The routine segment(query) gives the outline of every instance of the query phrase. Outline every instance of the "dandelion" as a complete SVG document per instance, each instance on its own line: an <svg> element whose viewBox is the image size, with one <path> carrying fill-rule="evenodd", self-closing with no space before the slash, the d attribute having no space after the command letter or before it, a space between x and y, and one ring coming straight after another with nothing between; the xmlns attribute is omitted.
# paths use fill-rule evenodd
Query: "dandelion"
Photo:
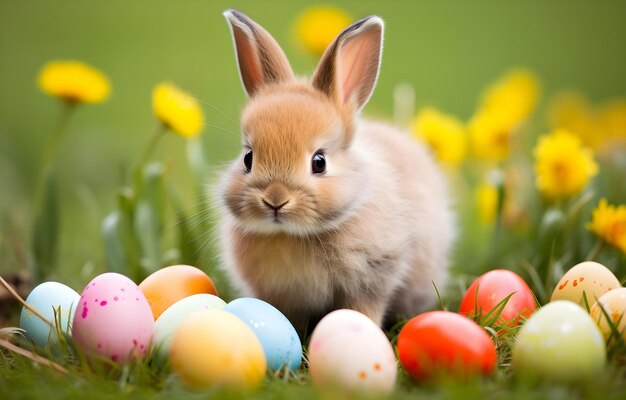
<svg viewBox="0 0 626 400"><path fill-rule="evenodd" d="M596 113L592 106L584 96L577 92L564 92L555 96L550 103L548 110L548 115L550 126L554 129L564 129L574 133L579 136L586 145L596 148L603 142L602 131L598 130Z"/></svg>
<svg viewBox="0 0 626 400"><path fill-rule="evenodd" d="M481 112L495 113L500 114L503 120L507 121L510 125L514 126L519 124L528 118L536 106L539 94L539 86L537 78L529 71L525 70L515 70L508 73L501 79L489 87L483 96L480 108Z"/></svg>
<svg viewBox="0 0 626 400"><path fill-rule="evenodd" d="M162 123L174 132L186 138L191 138L197 136L200 132L204 123L204 117L201 107L195 99L172 84L168 83L161 83L154 88L152 101L154 114Z"/></svg>
<svg viewBox="0 0 626 400"><path fill-rule="evenodd" d="M465 154L466 140L465 130L462 124L454 117L444 114L433 108L425 108L420 111L412 123L412 132L415 137L426 142L433 152L437 160L447 165L456 166L463 160Z"/></svg>
<svg viewBox="0 0 626 400"><path fill-rule="evenodd" d="M509 157L512 139L515 133L515 128L503 115L496 112L482 112L471 119L468 126L473 152L479 158L496 162L500 162Z"/></svg>
<svg viewBox="0 0 626 400"><path fill-rule="evenodd" d="M38 77L38 85L42 91L51 96L57 97L69 103L98 103L107 99L110 92L110 86L108 78L100 71L84 63L77 61L53 61L46 64L42 69Z"/></svg>
<svg viewBox="0 0 626 400"><path fill-rule="evenodd" d="M42 157L35 192L35 214L32 230L33 238L31 243L34 269L37 279L41 280L53 272L57 265L58 242L59 230L58 218L59 210L56 183L54 176L54 162L63 134L79 103L99 103L108 98L110 91L110 84L107 77L100 71L84 63L77 61L50 61L42 68L37 78L38 87L45 93L62 100L63 106L56 125L49 136Z"/></svg>
<svg viewBox="0 0 626 400"><path fill-rule="evenodd" d="M349 25L352 19L346 12L339 8L328 6L316 6L308 9L301 14L296 21L295 26L297 32L297 36L302 45L309 51L317 56L321 55L327 47L342 30Z"/></svg>
<svg viewBox="0 0 626 400"><path fill-rule="evenodd" d="M615 99L600 107L598 111L598 118L599 130L603 132L607 139L626 139L626 99Z"/></svg>
<svg viewBox="0 0 626 400"><path fill-rule="evenodd" d="M626 254L626 205L623 204L618 206L608 204L607 200L603 197L592 213L592 220L586 227L600 238L609 244L617 248Z"/></svg>
<svg viewBox="0 0 626 400"><path fill-rule="evenodd" d="M478 209L478 214L480 221L487 225L489 225L493 223L496 217L498 209L498 187L488 181L484 181L477 187L475 192L476 202Z"/></svg>
<svg viewBox="0 0 626 400"><path fill-rule="evenodd" d="M554 200L568 198L580 192L586 186L588 182L598 171L598 167L593 158L592 150L583 147L580 138L565 130L555 130L551 134L542 136L534 150L535 161L536 183L539 190L547 197Z"/></svg>
<svg viewBox="0 0 626 400"><path fill-rule="evenodd" d="M515 134L523 122L530 116L536 105L539 92L539 86L537 80L532 73L524 70L519 70L508 73L500 80L488 88L484 94L478 110L471 119L468 126L474 154L479 158L495 162L501 162L509 156L512 141Z"/></svg>
<svg viewBox="0 0 626 400"><path fill-rule="evenodd" d="M564 92L555 96L549 107L549 122L552 127L566 129L577 134L585 144L595 149L606 149L609 145L617 141L626 139L626 99L616 99L597 107L591 105L585 96L577 92Z"/></svg>

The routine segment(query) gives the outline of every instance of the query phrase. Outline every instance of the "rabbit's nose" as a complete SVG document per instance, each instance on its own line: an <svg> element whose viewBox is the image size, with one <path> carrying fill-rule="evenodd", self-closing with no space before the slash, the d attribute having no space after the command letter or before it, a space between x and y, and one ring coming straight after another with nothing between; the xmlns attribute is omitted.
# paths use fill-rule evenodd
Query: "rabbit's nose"
<svg viewBox="0 0 626 400"><path fill-rule="evenodd" d="M262 195L261 198L264 204L273 210L277 210L284 206L289 201L290 197L289 190L285 186L285 185L279 182L273 182L267 186Z"/></svg>
<svg viewBox="0 0 626 400"><path fill-rule="evenodd" d="M284 206L290 201L288 199L280 204L274 204L265 199L262 199L263 202L265 206L266 206L276 213L277 212Z"/></svg>

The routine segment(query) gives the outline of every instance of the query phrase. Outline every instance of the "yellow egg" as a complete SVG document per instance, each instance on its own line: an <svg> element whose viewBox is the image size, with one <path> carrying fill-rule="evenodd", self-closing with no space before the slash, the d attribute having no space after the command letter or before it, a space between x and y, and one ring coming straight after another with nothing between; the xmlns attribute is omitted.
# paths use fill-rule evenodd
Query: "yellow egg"
<svg viewBox="0 0 626 400"><path fill-rule="evenodd" d="M626 341L626 319L624 315L626 311L626 288L621 287L610 291L601 296L595 304L591 308L590 312L591 316L598 326L609 346L615 345L620 342L619 337L612 335L613 331L612 325L617 328L617 333L621 336L622 340ZM608 315L613 323L609 324L606 317Z"/></svg>
<svg viewBox="0 0 626 400"><path fill-rule="evenodd" d="M253 332L245 323L235 316L222 310L208 310L198 312L188 317L175 332L169 354L173 370L188 387L195 389L202 389L217 386L222 387L251 389L259 386L266 373L266 361L262 346Z"/></svg>
<svg viewBox="0 0 626 400"><path fill-rule="evenodd" d="M590 261L586 261L576 265L566 272L556 286L552 295L551 301L562 300L568 300L576 303L584 307L583 292L585 293L589 305L593 304L601 296L611 290L620 287L620 283L613 273L607 268L601 264Z"/></svg>

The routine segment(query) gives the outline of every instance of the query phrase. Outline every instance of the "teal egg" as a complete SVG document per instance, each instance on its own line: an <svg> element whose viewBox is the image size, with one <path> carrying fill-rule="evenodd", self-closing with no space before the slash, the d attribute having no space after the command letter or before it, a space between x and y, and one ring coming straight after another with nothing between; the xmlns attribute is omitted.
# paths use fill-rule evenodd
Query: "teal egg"
<svg viewBox="0 0 626 400"><path fill-rule="evenodd" d="M300 366L302 358L302 346L296 330L287 318L277 309L268 303L256 298L239 298L228 303L224 309L238 317L250 327L260 341L266 355L267 365L270 370L278 370L286 366L292 370L297 370Z"/></svg>
<svg viewBox="0 0 626 400"><path fill-rule="evenodd" d="M220 298L210 294L196 294L182 299L167 308L159 317L155 323L155 329L153 337L153 343L156 353L156 359L159 364L163 364L167 359L168 354L174 333L186 318L193 313L204 310L217 309L222 309L227 304Z"/></svg>
<svg viewBox="0 0 626 400"><path fill-rule="evenodd" d="M42 283L33 289L25 301L27 303L49 321L54 324L58 319L55 320L55 310L60 309L60 325L59 327L62 332L70 334L71 330L70 323L72 320L75 309L79 302L80 296L76 291L65 285L57 282L50 281ZM49 344L53 350L58 344L59 339L55 331L50 325L43 321L25 307L23 307L20 315L19 327L25 330L26 337L32 341L39 347L44 348Z"/></svg>

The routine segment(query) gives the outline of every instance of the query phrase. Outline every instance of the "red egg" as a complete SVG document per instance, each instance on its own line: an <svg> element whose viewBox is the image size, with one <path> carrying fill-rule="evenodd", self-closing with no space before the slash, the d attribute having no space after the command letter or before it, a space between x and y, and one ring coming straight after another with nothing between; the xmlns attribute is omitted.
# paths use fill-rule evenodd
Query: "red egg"
<svg viewBox="0 0 626 400"><path fill-rule="evenodd" d="M495 347L490 337L481 327L471 320L461 315L452 312L442 311L433 311L416 316L407 323L400 332L397 343L400 361L405 370L415 379L421 381L437 377L452 376L456 378L466 378L477 375L488 375L493 371L496 365L497 356Z"/></svg>
<svg viewBox="0 0 626 400"><path fill-rule="evenodd" d="M503 300L508 296L512 294L501 313L498 321L508 323L517 324L521 316L528 317L535 311L537 307L536 302L531 290L522 278L513 272L508 270L497 269L486 273L481 276L472 283L466 292L463 298L460 306L459 313L466 315L474 314L477 311L483 315L487 314Z"/></svg>

